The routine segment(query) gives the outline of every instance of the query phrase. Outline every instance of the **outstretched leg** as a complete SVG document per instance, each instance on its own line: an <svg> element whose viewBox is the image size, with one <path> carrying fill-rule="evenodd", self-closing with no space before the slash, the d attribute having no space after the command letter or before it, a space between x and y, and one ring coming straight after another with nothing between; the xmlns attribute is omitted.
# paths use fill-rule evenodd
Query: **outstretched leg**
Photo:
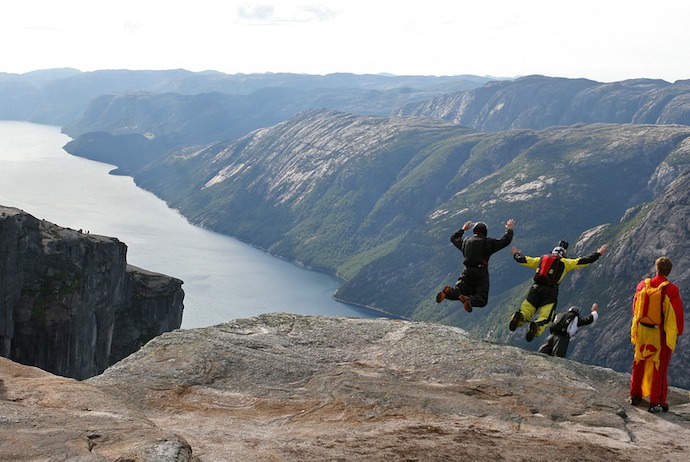
<svg viewBox="0 0 690 462"><path fill-rule="evenodd" d="M522 303L519 310L512 316L509 326L510 331L515 331L519 327L531 321L531 319L536 311L535 306L528 300L530 299L525 299Z"/></svg>
<svg viewBox="0 0 690 462"><path fill-rule="evenodd" d="M472 305L469 297L463 294L463 290L456 286L447 286L436 295L436 302L439 303L446 299L451 300L458 300L462 302L464 306L464 309L468 312L472 312Z"/></svg>
<svg viewBox="0 0 690 462"><path fill-rule="evenodd" d="M473 268L471 271L471 281L473 288L468 294L471 305L477 307L483 307L487 305L488 301L490 284L489 281L489 274L487 268Z"/></svg>
<svg viewBox="0 0 690 462"><path fill-rule="evenodd" d="M554 334L550 334L547 338L546 342L539 348L538 352L543 353L549 355L553 355L554 345L556 339Z"/></svg>
<svg viewBox="0 0 690 462"><path fill-rule="evenodd" d="M546 329L550 323L554 318L555 303L548 303L548 304L541 306L539 310L539 315L536 321L537 327L535 334L535 336L540 336Z"/></svg>
<svg viewBox="0 0 690 462"><path fill-rule="evenodd" d="M562 358L566 355L569 343L570 338L566 335L558 335L552 334L548 337L555 336L556 338L554 346L554 355Z"/></svg>
<svg viewBox="0 0 690 462"><path fill-rule="evenodd" d="M449 300L460 300L460 296L463 296L461 289L456 285L454 286L445 286L436 296L436 302L440 303L444 300L448 299Z"/></svg>

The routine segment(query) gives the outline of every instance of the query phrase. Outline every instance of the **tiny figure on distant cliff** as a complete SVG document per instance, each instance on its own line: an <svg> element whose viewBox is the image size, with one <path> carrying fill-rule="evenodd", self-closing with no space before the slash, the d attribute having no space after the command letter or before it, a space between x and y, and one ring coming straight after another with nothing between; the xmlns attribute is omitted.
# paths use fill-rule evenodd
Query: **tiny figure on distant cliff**
<svg viewBox="0 0 690 462"><path fill-rule="evenodd" d="M460 300L467 312L472 312L473 307L483 307L487 305L489 292L489 278L488 265L490 256L496 252L508 246L513 238L514 219L510 219L506 222L504 235L499 239L487 237L488 232L486 224L478 221L474 226L472 221L468 221L450 237L451 242L464 254L464 268L455 285L451 286L445 286L443 290L436 295L436 302L440 304L444 299L455 300ZM473 225L473 236L464 238L464 232Z"/></svg>
<svg viewBox="0 0 690 462"><path fill-rule="evenodd" d="M591 312L588 316L581 316L579 312L579 308L574 306L569 308L568 310L558 315L549 326L549 330L550 334L547 338L546 342L539 348L539 352L552 356L565 357L571 339L579 327L591 324L598 319L598 303L592 303Z"/></svg>
<svg viewBox="0 0 690 462"><path fill-rule="evenodd" d="M595 252L585 257L573 258L566 258L568 242L561 240L551 253L538 257L531 257L522 255L520 250L515 247L511 248L514 260L523 266L535 268L534 281L528 293L519 310L515 312L510 321L509 326L510 331L515 331L517 327L529 322L529 328L525 338L529 343L534 337L542 334L554 317L554 312L557 302L559 285L568 271L586 266L598 260L601 255L607 250L607 246L603 245ZM531 321L538 308L539 314L536 321Z"/></svg>
<svg viewBox="0 0 690 462"><path fill-rule="evenodd" d="M678 287L666 279L672 268L672 261L663 255L655 261L656 275L652 278L645 278L637 286L633 302L633 315L631 329L631 341L635 348L630 389L629 403L637 405L643 397L649 396L649 413L667 412L669 408L667 401L668 381L667 377L669 361L676 346L677 337L683 333L684 319L683 305Z"/></svg>

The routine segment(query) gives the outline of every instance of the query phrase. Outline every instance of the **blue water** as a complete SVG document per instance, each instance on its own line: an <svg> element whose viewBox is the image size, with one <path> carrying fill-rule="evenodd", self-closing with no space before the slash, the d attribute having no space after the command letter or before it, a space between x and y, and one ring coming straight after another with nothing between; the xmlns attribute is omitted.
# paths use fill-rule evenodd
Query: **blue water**
<svg viewBox="0 0 690 462"><path fill-rule="evenodd" d="M193 226L153 194L137 188L130 177L108 175L113 166L69 155L62 148L70 139L58 127L19 122L0 121L0 204L21 209L37 217L62 226L117 238L128 246L128 262L136 266L182 279L185 293L183 328L203 327L269 312L283 312L332 316L374 317L380 315L372 311L332 300L332 295L339 285L338 280L323 273L307 270L228 237Z"/></svg>

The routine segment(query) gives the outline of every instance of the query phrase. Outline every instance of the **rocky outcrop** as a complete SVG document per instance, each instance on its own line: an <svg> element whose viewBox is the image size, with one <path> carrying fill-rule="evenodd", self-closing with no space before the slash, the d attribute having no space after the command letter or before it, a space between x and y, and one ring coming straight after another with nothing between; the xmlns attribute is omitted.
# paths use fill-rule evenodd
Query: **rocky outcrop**
<svg viewBox="0 0 690 462"><path fill-rule="evenodd" d="M26 461L78 461L99 462L103 461L134 462L195 462L190 445L184 438L161 429L148 419L145 412L88 383L54 375L34 367L21 365L5 358L0 358L0 454L0 460L17 462Z"/></svg>
<svg viewBox="0 0 690 462"><path fill-rule="evenodd" d="M685 461L690 450L690 396L687 390L672 388L669 395L670 413L650 414L644 405L633 407L627 403L629 376L611 370L529 352L522 349L478 340L461 329L434 324L382 319L329 318L274 313L206 328L170 332L157 337L137 352L84 383L58 377L0 360L0 442L0 460L114 460L138 462L240 461L406 460L410 461L493 460L548 462L556 460L646 462L650 460Z"/></svg>
<svg viewBox="0 0 690 462"><path fill-rule="evenodd" d="M115 362L134 351L157 334L181 327L184 294L179 279L144 271L127 265L125 244L114 238L94 235L58 226L36 218L18 209L0 206L0 354L22 364L33 365L56 374L81 379L96 375Z"/></svg>
<svg viewBox="0 0 690 462"><path fill-rule="evenodd" d="M182 281L175 278L141 269L127 264L126 293L129 299L122 310L117 313L114 327L116 334L113 338L109 363L112 364L127 356L140 348L150 340L164 332L168 332L180 328L182 322L184 293L181 287Z"/></svg>

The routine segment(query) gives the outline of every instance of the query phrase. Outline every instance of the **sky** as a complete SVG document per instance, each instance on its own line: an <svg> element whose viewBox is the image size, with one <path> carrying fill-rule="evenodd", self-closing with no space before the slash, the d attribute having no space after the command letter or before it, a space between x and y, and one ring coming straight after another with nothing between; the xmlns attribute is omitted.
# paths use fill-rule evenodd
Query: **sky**
<svg viewBox="0 0 690 462"><path fill-rule="evenodd" d="M609 82L635 78L650 78L670 81L690 79L690 1L684 0L270 0L258 1L210 0L11 0L0 4L0 72L23 73L35 70L70 67L86 72L105 69L186 69L192 71L216 70L227 74L277 72L316 74L343 72L359 74L430 75L473 75L495 77L516 77L535 74Z"/></svg>

